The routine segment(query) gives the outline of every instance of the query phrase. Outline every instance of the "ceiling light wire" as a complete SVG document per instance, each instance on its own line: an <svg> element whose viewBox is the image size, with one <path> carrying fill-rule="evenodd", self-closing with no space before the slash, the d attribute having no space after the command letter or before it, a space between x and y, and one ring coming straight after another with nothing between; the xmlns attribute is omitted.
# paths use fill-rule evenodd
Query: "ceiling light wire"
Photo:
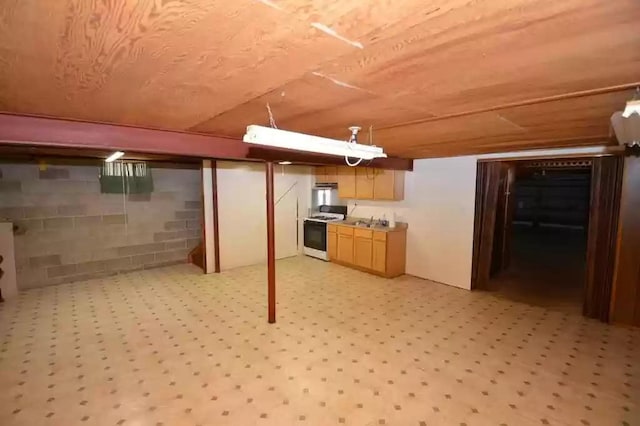
<svg viewBox="0 0 640 426"><path fill-rule="evenodd" d="M278 129L269 103L268 104L268 101L266 105L269 117L269 123L272 128Z"/></svg>
<svg viewBox="0 0 640 426"><path fill-rule="evenodd" d="M351 126L353 127L349 127L349 129L352 133L350 138L348 142L353 144L357 143L357 135L361 128L357 126ZM361 158L352 164L349 159L350 157L346 155L345 156L345 161L348 166L353 167L358 166L363 160L363 158Z"/></svg>
<svg viewBox="0 0 640 426"><path fill-rule="evenodd" d="M369 127L368 138L369 136L369 145L372 146L373 146L373 138L372 134L373 130L373 126L371 124ZM366 166L369 166L373 161L373 159L368 159L370 160L367 160ZM367 178L371 179L374 177L370 178L369 178L368 174L368 170L366 170Z"/></svg>

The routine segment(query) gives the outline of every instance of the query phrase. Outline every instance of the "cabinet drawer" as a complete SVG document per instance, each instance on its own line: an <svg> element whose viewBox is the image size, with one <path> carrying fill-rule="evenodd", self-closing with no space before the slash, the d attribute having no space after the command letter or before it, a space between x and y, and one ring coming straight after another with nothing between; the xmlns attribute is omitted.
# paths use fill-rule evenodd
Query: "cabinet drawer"
<svg viewBox="0 0 640 426"><path fill-rule="evenodd" d="M354 236L363 238L372 239L373 233L373 231L368 229L354 229Z"/></svg>
<svg viewBox="0 0 640 426"><path fill-rule="evenodd" d="M346 235L353 236L354 234L354 229L350 227L346 226L336 226L337 228L338 233L342 235Z"/></svg>
<svg viewBox="0 0 640 426"><path fill-rule="evenodd" d="M377 231L373 231L373 239L379 241L386 241L387 237L387 232Z"/></svg>
<svg viewBox="0 0 640 426"><path fill-rule="evenodd" d="M336 225L329 224L328 227L328 232L332 233L336 233L337 231L338 226Z"/></svg>

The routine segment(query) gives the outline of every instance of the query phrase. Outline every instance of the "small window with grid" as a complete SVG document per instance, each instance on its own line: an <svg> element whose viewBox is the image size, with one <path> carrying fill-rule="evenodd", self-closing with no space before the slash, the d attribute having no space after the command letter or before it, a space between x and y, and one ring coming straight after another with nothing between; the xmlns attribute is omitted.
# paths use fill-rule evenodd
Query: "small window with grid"
<svg viewBox="0 0 640 426"><path fill-rule="evenodd" d="M153 181L150 167L145 162L132 162L120 161L118 162L103 163L100 174L101 193L128 194L148 194L153 192Z"/></svg>

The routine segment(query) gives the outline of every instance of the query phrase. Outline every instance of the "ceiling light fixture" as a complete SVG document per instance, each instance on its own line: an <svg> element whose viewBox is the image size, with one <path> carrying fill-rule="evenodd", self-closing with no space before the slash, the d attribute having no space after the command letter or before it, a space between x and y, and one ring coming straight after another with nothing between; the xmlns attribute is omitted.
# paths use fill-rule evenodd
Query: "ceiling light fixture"
<svg viewBox="0 0 640 426"><path fill-rule="evenodd" d="M618 142L620 145L631 146L640 144L640 100L636 94L637 97L627 102L624 111L616 111L611 117L611 124Z"/></svg>
<svg viewBox="0 0 640 426"><path fill-rule="evenodd" d="M280 161L279 164L282 165L290 165L293 163L290 161Z"/></svg>
<svg viewBox="0 0 640 426"><path fill-rule="evenodd" d="M343 141L299 133L266 127L255 125L249 125L242 140L247 143L277 148L308 152L367 160L387 157L382 148L372 145L364 145L356 143L356 137L359 127L351 127L352 135L349 141Z"/></svg>
<svg viewBox="0 0 640 426"><path fill-rule="evenodd" d="M640 99L633 99L635 100L631 100L626 103L625 109L622 113L623 118L627 118L631 117L631 115L635 114L640 115Z"/></svg>
<svg viewBox="0 0 640 426"><path fill-rule="evenodd" d="M121 151L116 151L108 157L105 160L106 163L110 163L122 157L125 153Z"/></svg>

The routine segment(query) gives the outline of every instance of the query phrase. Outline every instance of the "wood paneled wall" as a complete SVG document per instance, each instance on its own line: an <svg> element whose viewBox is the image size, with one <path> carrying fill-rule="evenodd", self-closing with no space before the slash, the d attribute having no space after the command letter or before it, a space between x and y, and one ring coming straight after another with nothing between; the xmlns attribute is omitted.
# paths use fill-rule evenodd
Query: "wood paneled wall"
<svg viewBox="0 0 640 426"><path fill-rule="evenodd" d="M612 296L613 279L616 257L616 246L619 212L622 173L624 161L623 157L612 156L593 158L591 174L591 188L587 251L587 262L586 279L584 292L583 313L586 317L596 318L606 322L610 320L610 303Z"/></svg>
<svg viewBox="0 0 640 426"><path fill-rule="evenodd" d="M612 322L640 326L640 158L628 156L625 160L617 243L617 258L614 276L614 283L610 318Z"/></svg>

